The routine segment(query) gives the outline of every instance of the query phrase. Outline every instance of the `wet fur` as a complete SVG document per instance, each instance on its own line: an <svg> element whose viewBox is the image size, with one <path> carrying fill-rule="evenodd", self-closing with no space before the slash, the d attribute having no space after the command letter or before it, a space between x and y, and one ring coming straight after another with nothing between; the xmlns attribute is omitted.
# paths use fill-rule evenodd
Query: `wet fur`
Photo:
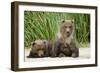
<svg viewBox="0 0 100 73"><path fill-rule="evenodd" d="M60 57L65 56L74 57L78 57L79 55L79 49L77 48L75 43L73 39L74 23L74 21L72 20L64 20L61 22L60 29L60 37L56 40L54 45L52 49L53 55L53 57Z"/></svg>
<svg viewBox="0 0 100 73"><path fill-rule="evenodd" d="M48 41L44 40L37 40L32 42L32 47L30 51L29 56L26 57L30 58L39 58L46 57L50 56L50 47Z"/></svg>

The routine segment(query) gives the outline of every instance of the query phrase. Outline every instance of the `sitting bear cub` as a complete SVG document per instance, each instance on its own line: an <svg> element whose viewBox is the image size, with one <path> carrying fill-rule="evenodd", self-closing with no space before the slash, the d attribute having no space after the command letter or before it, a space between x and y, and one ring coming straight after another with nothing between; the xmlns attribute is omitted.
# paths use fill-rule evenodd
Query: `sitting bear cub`
<svg viewBox="0 0 100 73"><path fill-rule="evenodd" d="M67 56L72 57L78 57L79 55L79 50L76 45L73 38L74 25L74 21L72 20L64 20L61 22L60 29L60 34L59 38L55 41L54 46L52 49L53 55L55 57Z"/></svg>

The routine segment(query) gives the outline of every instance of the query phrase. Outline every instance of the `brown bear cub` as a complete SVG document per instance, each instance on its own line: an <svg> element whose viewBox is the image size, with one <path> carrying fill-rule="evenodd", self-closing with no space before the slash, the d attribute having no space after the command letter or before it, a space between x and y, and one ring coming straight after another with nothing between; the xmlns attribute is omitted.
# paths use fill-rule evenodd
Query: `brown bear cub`
<svg viewBox="0 0 100 73"><path fill-rule="evenodd" d="M50 55L49 47L48 44L49 46L48 41L44 40L36 40L31 43L32 47L30 53L28 54L30 55L26 57L30 58L38 58L51 56Z"/></svg>
<svg viewBox="0 0 100 73"><path fill-rule="evenodd" d="M79 49L77 48L73 39L74 23L74 21L72 20L64 20L61 22L60 29L60 37L56 40L53 48L52 47L52 52L54 57L61 57L65 56L74 57L78 57L79 55Z"/></svg>

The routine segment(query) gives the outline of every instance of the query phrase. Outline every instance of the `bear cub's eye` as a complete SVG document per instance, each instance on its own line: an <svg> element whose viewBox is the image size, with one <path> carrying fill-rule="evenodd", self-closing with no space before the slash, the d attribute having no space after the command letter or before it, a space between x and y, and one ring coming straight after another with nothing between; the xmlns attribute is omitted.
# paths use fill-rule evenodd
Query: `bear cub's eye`
<svg viewBox="0 0 100 73"><path fill-rule="evenodd" d="M69 26L69 28L72 28L72 26Z"/></svg>

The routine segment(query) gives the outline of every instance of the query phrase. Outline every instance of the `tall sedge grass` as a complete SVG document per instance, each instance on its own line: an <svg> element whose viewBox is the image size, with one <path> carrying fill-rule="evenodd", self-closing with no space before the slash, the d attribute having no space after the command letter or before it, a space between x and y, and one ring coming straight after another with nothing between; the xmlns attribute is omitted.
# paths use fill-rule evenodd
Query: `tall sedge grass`
<svg viewBox="0 0 100 73"><path fill-rule="evenodd" d="M58 33L58 28L62 19L72 19L70 20L74 19L75 23L75 32L74 37L76 42L79 47L87 47L87 46L90 42L90 15L88 14L80 14L72 13L74 14L70 13L66 13L50 12L39 12L25 11L24 14L24 41L25 47L30 47L30 43L34 40L41 39L45 39L49 41L53 41L55 39L56 35L57 31Z"/></svg>

